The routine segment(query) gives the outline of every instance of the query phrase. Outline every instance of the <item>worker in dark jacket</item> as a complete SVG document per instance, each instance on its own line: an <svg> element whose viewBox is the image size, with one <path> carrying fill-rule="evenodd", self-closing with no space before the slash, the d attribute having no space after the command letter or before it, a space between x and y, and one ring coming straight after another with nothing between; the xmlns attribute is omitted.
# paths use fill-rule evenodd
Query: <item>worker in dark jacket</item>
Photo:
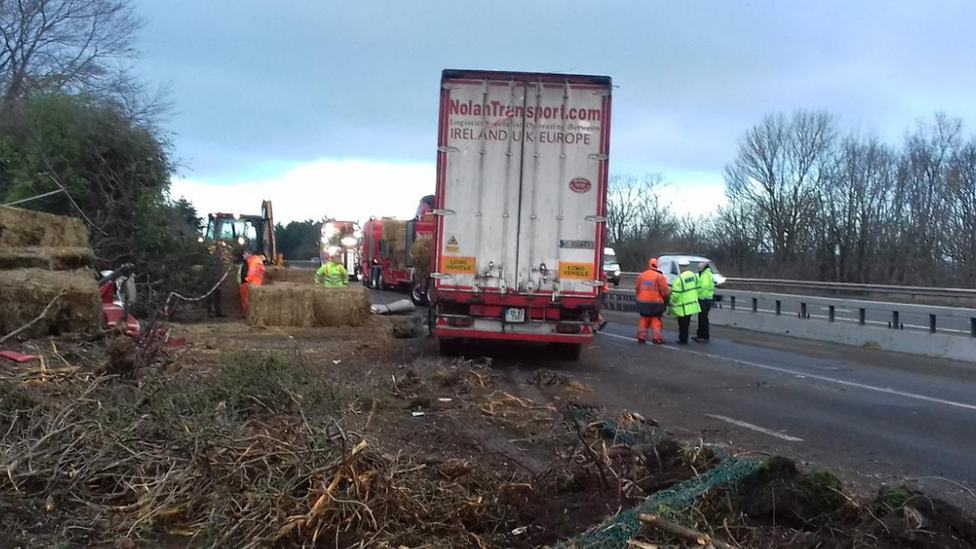
<svg viewBox="0 0 976 549"><path fill-rule="evenodd" d="M700 267L698 278L698 300L701 311L698 316L697 337L693 338L696 342L708 342L710 338L709 312L713 306L714 302L714 288L715 290L714 277L711 268L708 262L703 262Z"/></svg>

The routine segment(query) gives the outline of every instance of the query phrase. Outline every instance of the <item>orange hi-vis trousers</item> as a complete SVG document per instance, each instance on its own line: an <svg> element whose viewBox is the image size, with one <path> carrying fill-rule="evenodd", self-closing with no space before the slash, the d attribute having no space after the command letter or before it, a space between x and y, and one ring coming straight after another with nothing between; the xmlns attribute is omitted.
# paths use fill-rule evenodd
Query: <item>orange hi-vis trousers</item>
<svg viewBox="0 0 976 549"><path fill-rule="evenodd" d="M242 283L244 284L240 284L240 290L241 304L244 311L246 313L248 308L249 296L249 288L247 283Z"/></svg>
<svg viewBox="0 0 976 549"><path fill-rule="evenodd" d="M662 319L660 316L648 317L641 316L639 320L639 328L637 336L638 341L646 341L647 337L648 328L650 328L652 332L652 337L654 341L659 341L663 339L662 334Z"/></svg>

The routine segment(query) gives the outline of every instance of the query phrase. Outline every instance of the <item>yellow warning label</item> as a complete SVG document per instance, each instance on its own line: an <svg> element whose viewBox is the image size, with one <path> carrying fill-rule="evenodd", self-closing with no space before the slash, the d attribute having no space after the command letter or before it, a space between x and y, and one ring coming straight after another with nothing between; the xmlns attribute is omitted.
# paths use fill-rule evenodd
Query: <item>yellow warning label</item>
<svg viewBox="0 0 976 549"><path fill-rule="evenodd" d="M561 279L586 280L593 280L593 265L589 263L563 262L559 262L559 275Z"/></svg>
<svg viewBox="0 0 976 549"><path fill-rule="evenodd" d="M459 251L459 244L456 238L452 235L449 239L446 245L446 250L449 252L455 252Z"/></svg>
<svg viewBox="0 0 976 549"><path fill-rule="evenodd" d="M474 257L444 257L442 260L442 272L452 274L476 274L476 263Z"/></svg>

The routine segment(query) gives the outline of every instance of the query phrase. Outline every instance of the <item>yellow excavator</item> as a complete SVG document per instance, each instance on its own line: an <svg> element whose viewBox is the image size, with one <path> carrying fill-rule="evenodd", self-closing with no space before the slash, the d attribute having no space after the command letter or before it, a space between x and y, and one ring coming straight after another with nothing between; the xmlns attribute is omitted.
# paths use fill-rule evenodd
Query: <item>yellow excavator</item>
<svg viewBox="0 0 976 549"><path fill-rule="evenodd" d="M243 249L264 257L266 263L281 265L284 261L279 253L278 255L272 201L261 201L261 215L250 215L235 213L209 213L207 229L200 240L207 243L212 253L223 259L231 260Z"/></svg>

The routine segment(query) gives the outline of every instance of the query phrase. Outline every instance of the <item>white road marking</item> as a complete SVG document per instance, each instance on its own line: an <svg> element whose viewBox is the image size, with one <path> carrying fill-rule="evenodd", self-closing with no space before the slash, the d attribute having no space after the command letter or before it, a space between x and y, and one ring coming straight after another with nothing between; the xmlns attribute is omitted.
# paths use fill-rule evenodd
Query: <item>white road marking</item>
<svg viewBox="0 0 976 549"><path fill-rule="evenodd" d="M907 392L885 387L881 387L855 382L773 366L750 361L720 356L684 348L679 348L667 345L656 346L670 351L681 352L721 360L765 370L797 376L801 376L812 379L881 393L975 411L976 405L936 398ZM602 335L635 342L634 337L627 337L605 332L598 332Z"/></svg>
<svg viewBox="0 0 976 549"><path fill-rule="evenodd" d="M734 419L723 415L705 414L705 416L711 418L719 420L747 429L751 430L777 438L790 442L803 442L803 439L783 433L765 428L746 422Z"/></svg>

